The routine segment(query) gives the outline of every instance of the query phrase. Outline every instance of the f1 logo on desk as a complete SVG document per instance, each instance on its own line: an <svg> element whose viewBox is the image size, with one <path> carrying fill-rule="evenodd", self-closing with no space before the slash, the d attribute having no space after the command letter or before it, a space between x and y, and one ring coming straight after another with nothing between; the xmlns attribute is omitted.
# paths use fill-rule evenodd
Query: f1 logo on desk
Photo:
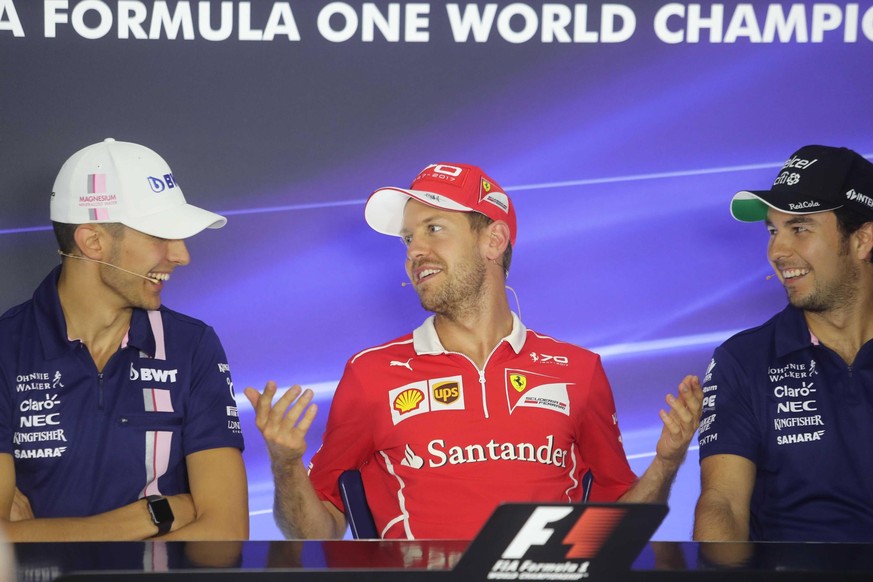
<svg viewBox="0 0 873 582"><path fill-rule="evenodd" d="M590 558L595 556L608 536L626 513L625 508L611 507L591 507L580 516L572 528L562 541L562 544L572 546L564 558ZM562 519L574 511L571 507L537 507L520 531L502 554L504 559L521 559L533 545L544 546L551 538L555 530L544 526Z"/></svg>
<svg viewBox="0 0 873 582"><path fill-rule="evenodd" d="M653 504L574 504L562 505L506 504L498 508L468 548L455 570L466 575L464 579L495 580L571 580L594 579L621 570L627 570L657 528L667 511L666 506Z"/></svg>

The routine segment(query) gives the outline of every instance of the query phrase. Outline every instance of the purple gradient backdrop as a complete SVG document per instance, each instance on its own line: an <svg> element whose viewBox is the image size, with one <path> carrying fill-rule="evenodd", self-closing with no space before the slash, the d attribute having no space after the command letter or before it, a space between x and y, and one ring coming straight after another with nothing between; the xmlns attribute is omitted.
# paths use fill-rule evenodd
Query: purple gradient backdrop
<svg viewBox="0 0 873 582"><path fill-rule="evenodd" d="M26 299L55 261L54 244L46 229L48 196L57 168L73 151L109 136L150 146L167 159L190 201L228 215L228 227L191 239L192 264L175 275L165 292L165 304L213 324L225 344L237 389L274 379L284 387L296 382L318 388L323 411L310 434L310 450L317 448L331 392L349 355L410 331L425 317L412 290L403 288L403 253L399 242L369 231L363 220L363 200L377 186L407 184L421 167L435 161L460 161L482 165L512 195L519 213L519 234L509 283L517 292L524 322L531 328L602 352L615 393L627 450L638 472L649 462L660 425L657 410L685 373L703 374L714 346L736 330L762 323L785 303L777 282L766 282L765 227L733 222L727 203L737 189L767 186L789 153L808 142L850 146L866 156L873 154L872 43L846 44L831 36L824 43L663 45L646 26L661 3L637 1L638 31L632 40L618 45L512 45L497 38L483 44L456 44L438 23L441 4L434 4L431 42L418 45L352 41L336 45L310 37L302 43L84 40L63 27L57 39L41 39L41 3L15 3L29 36L17 39L0 30L0 193L3 197L0 230L3 309ZM266 454L247 403L241 401L254 540L279 537L271 517L272 486ZM688 540L698 485L697 454L692 450L671 498L671 511L657 539ZM301 28L324 3L292 3Z"/></svg>

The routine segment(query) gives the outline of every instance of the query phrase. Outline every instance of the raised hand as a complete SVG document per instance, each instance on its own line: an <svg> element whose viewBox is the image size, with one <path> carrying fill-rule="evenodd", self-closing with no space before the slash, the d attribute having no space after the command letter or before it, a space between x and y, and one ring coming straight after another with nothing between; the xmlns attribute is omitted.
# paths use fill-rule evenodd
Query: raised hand
<svg viewBox="0 0 873 582"><path fill-rule="evenodd" d="M262 394L252 387L247 387L244 392L256 412L256 424L263 436L273 463L297 461L302 458L306 450L305 436L317 413L317 404L310 404L314 395L310 389L303 390L299 385L294 385L281 396L273 406L272 402L278 387L274 381L268 381Z"/></svg>

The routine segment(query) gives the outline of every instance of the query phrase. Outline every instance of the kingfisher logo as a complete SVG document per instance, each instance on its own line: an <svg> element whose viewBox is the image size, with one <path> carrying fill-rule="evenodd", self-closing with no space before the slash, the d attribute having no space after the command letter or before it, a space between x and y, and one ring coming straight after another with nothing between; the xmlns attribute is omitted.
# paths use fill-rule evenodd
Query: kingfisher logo
<svg viewBox="0 0 873 582"><path fill-rule="evenodd" d="M151 190L156 193L160 193L168 189L172 189L176 187L176 184L172 173L168 173L161 178L150 176L147 177Z"/></svg>

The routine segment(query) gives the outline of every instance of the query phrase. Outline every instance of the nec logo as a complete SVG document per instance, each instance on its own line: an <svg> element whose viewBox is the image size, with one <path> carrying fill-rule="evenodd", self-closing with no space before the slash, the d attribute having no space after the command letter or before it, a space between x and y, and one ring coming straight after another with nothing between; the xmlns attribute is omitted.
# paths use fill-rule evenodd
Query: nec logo
<svg viewBox="0 0 873 582"><path fill-rule="evenodd" d="M176 186L172 173L168 173L161 178L150 176L147 177L151 190L156 193L160 193L167 189L175 188Z"/></svg>
<svg viewBox="0 0 873 582"><path fill-rule="evenodd" d="M587 507L562 541L562 544L571 546L565 558L590 558L595 556L626 513L626 509L610 507ZM565 519L574 509L570 507L537 507L501 555L504 560L521 560L533 546L545 546L551 538L555 530L546 525Z"/></svg>
<svg viewBox="0 0 873 582"><path fill-rule="evenodd" d="M151 382L158 382L162 383L171 382L175 383L177 380L177 369L170 370L166 370L147 368L135 369L133 364L131 364L130 373L130 380L134 381L139 380Z"/></svg>

